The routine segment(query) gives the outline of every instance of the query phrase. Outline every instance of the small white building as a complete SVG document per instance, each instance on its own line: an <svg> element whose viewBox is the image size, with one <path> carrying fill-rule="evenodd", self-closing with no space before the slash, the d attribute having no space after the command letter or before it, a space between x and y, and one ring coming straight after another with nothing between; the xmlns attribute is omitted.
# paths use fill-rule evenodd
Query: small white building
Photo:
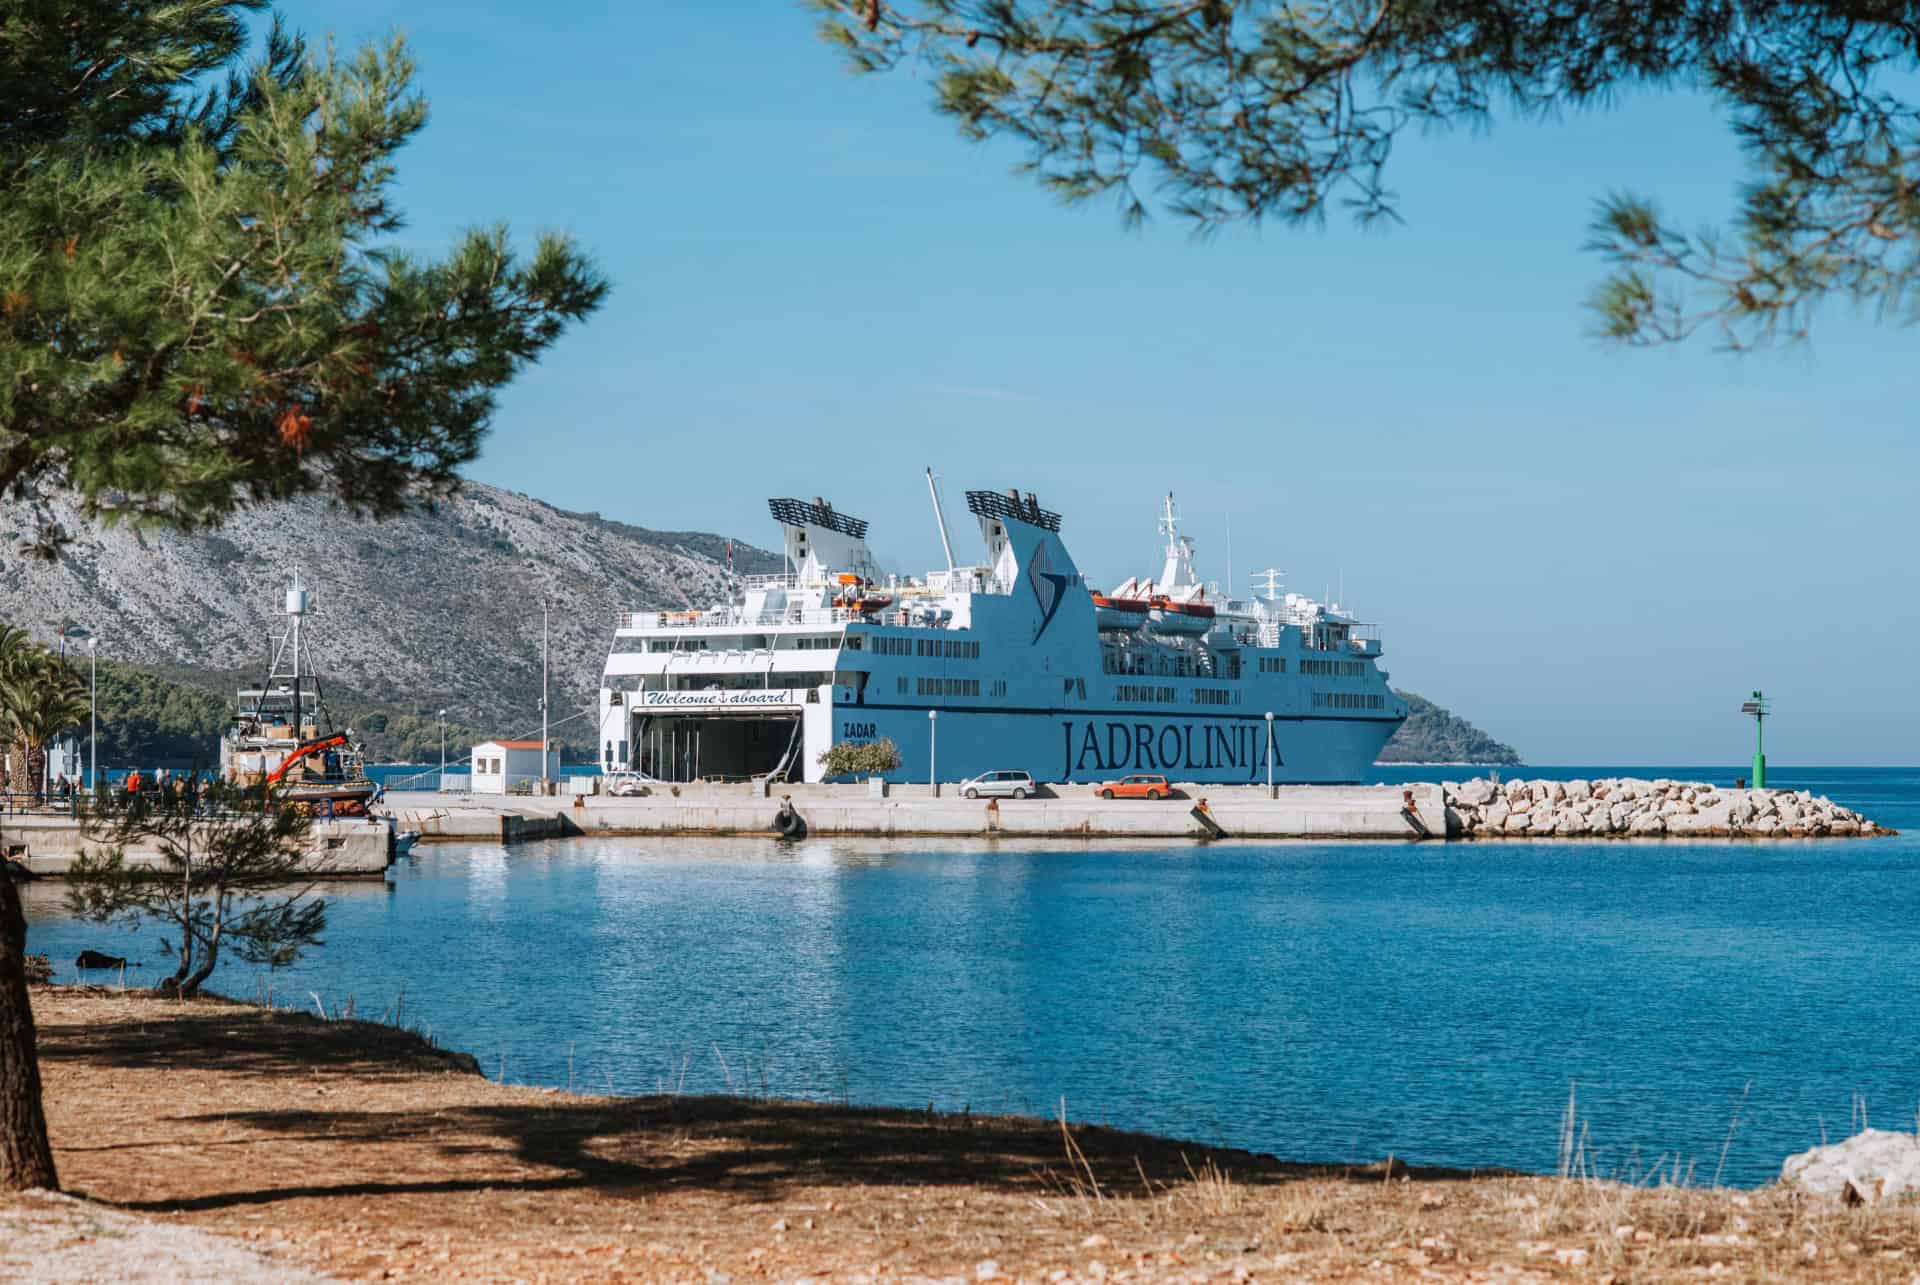
<svg viewBox="0 0 1920 1285"><path fill-rule="evenodd" d="M529 783L536 789L543 774L541 768L541 741L537 739L523 740L494 740L476 744L471 751L471 791L477 794L508 794ZM549 749L546 776L554 780L560 780L560 747L554 743Z"/></svg>

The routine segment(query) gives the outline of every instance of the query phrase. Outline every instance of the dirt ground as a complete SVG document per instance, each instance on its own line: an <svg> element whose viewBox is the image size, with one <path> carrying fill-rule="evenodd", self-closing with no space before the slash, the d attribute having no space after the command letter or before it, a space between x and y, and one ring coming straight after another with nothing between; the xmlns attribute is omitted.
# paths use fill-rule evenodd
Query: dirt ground
<svg viewBox="0 0 1920 1285"><path fill-rule="evenodd" d="M593 1098L493 1083L409 1033L211 1000L183 1003L87 988L39 988L34 997L56 1159L67 1191L138 1216L232 1236L273 1263L355 1279L746 1281L770 1280L1303 1280L1920 1281L1920 1206L1851 1210L1775 1190L1741 1193L1389 1167L1313 1167L1081 1125L727 1098Z"/></svg>

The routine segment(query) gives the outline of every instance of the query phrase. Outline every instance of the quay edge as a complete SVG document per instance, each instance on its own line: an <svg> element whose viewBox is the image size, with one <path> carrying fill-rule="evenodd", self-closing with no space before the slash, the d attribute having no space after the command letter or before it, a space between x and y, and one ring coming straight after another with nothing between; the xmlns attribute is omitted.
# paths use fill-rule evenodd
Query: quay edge
<svg viewBox="0 0 1920 1285"><path fill-rule="evenodd" d="M384 817L369 817L315 821L310 830L309 857L300 870L303 879L382 879L391 863L393 846L392 829ZM89 843L78 820L71 816L23 814L9 814L0 828L0 855L31 877L64 877ZM164 862L157 850L136 848L127 851L128 866L138 869L163 869Z"/></svg>
<svg viewBox="0 0 1920 1285"><path fill-rule="evenodd" d="M1538 829L1533 811L1508 804L1497 829L1487 825L1488 808L1464 801L1490 782L1378 786L1281 786L1271 799L1264 787L1178 785L1182 797L1164 801L1100 800L1084 787L1051 787L1046 797L1017 801L965 800L949 785L935 798L928 786L889 786L885 797L873 797L865 784L792 784L764 790L757 784L682 784L639 798L579 797L571 802L403 792L388 795L386 805L400 828L420 832L421 842L480 841L503 843L574 836L773 835L783 802L790 802L809 836L1322 839L1328 840L1647 839L1874 837L1895 833L1840 806L1793 791L1734 791L1685 782L1559 782L1586 798L1553 800L1549 782L1519 782L1497 787L1502 799L1532 805L1532 786L1544 786ZM1604 821L1578 811L1598 787L1608 808ZM1613 807L1638 805L1614 826ZM1797 815L1793 825L1778 822L1788 808ZM1527 786L1527 799L1509 788Z"/></svg>

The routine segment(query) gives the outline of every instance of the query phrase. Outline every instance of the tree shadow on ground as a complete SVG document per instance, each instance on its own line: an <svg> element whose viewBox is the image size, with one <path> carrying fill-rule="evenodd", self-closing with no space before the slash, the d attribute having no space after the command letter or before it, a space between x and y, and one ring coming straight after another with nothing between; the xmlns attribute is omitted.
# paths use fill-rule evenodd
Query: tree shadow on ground
<svg viewBox="0 0 1920 1285"><path fill-rule="evenodd" d="M415 1034L369 1023L328 1022L234 1004L202 1001L163 1018L42 1027L42 1057L124 1068L169 1069L288 1079L311 1080L319 1070L390 1081L412 1078L422 1083L421 1105L398 1110L325 1109L215 1110L169 1117L172 1123L204 1127L210 1147L236 1127L249 1139L330 1147L326 1181L126 1202L125 1209L172 1212L199 1211L312 1198L393 1196L492 1190L527 1192L590 1189L603 1197L638 1199L671 1191L703 1190L751 1200L779 1198L795 1187L972 1187L1045 1197L1136 1197L1225 1175L1237 1186L1258 1187L1311 1178L1378 1184L1390 1176L1449 1181L1477 1176L1467 1171L1378 1163L1362 1166L1291 1163L1243 1150L1209 1147L1089 1125L1047 1120L712 1096L585 1098L559 1094L531 1102L486 1102L490 1090L459 1075L422 1077L421 1072L471 1071L472 1059L433 1048Z"/></svg>

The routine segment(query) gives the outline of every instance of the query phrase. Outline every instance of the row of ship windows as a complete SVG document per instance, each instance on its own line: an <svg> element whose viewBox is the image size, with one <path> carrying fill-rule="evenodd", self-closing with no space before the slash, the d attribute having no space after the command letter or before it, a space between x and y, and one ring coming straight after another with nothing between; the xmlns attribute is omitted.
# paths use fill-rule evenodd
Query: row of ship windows
<svg viewBox="0 0 1920 1285"><path fill-rule="evenodd" d="M616 639L613 651L622 653L641 650L640 644L644 641L644 650L649 653L696 652L714 650L737 651L741 650L762 651L766 646L746 647L746 639L735 637L722 638L682 637L661 639ZM839 635L775 635L772 640L775 648L782 650L830 650L840 647Z"/></svg>
<svg viewBox="0 0 1920 1285"><path fill-rule="evenodd" d="M1119 684L1114 688L1114 697L1117 701L1135 703L1167 704L1176 703L1179 699L1178 689L1172 687ZM1241 692L1218 688L1193 688L1188 691L1188 703L1198 705L1240 705L1244 699ZM1083 687L1080 694L1084 697Z"/></svg>
<svg viewBox="0 0 1920 1285"><path fill-rule="evenodd" d="M1361 676L1368 672L1368 662L1356 661L1304 660L1300 661L1300 672L1304 674L1328 676Z"/></svg>
<svg viewBox="0 0 1920 1285"><path fill-rule="evenodd" d="M981 654L981 645L979 641L937 638L915 638L875 635L866 639L875 654L928 658L978 660ZM848 646L857 650L861 635L851 635Z"/></svg>
<svg viewBox="0 0 1920 1285"><path fill-rule="evenodd" d="M1316 708L1361 709L1384 709L1384 696L1375 694L1314 692L1312 696L1312 705Z"/></svg>
<svg viewBox="0 0 1920 1285"><path fill-rule="evenodd" d="M977 697L981 695L982 685L980 679L915 676L914 681L914 694L921 696L952 696ZM1005 697L1007 690L1006 680L993 680L988 687L988 695L992 697ZM908 677L899 675L896 680L897 694L906 694L908 690Z"/></svg>

